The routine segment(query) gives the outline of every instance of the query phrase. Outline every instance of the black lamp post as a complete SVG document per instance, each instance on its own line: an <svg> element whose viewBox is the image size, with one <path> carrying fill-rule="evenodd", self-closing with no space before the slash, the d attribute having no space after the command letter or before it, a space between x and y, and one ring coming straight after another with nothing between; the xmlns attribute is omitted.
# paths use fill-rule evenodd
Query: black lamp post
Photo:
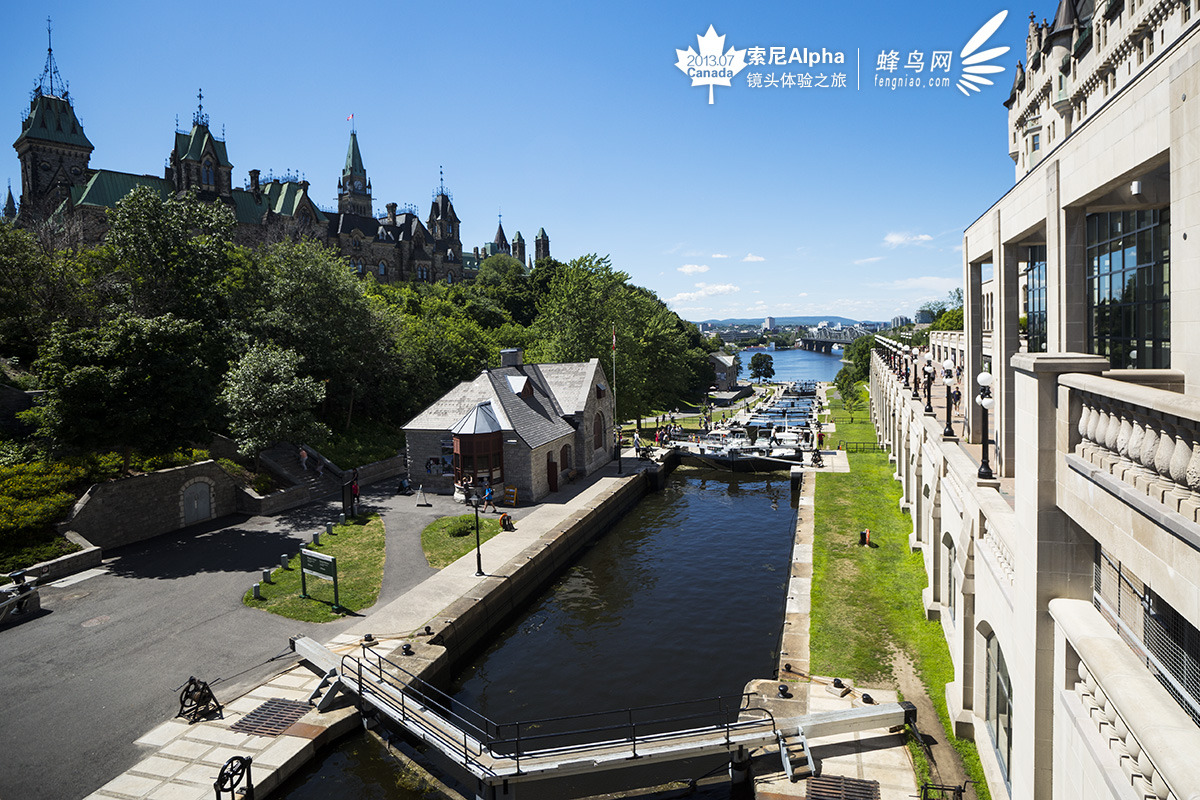
<svg viewBox="0 0 1200 800"><path fill-rule="evenodd" d="M623 474L622 470L621 447L620 448L622 432L621 426L619 423L614 426L614 454L617 462L618 470L618 475Z"/></svg>
<svg viewBox="0 0 1200 800"><path fill-rule="evenodd" d="M946 426L943 432L944 437L954 437L952 422L952 386L954 381L953 363L949 358L942 362L943 374L943 381L946 387Z"/></svg>
<svg viewBox="0 0 1200 800"><path fill-rule="evenodd" d="M903 368L903 389L908 390L910 387L909 383L908 360L910 349L907 345L903 345L901 349L903 356L902 364Z"/></svg>
<svg viewBox="0 0 1200 800"><path fill-rule="evenodd" d="M477 488L472 494L468 495L470 501L475 510L475 528L476 544L477 566L476 576L482 576L485 574L482 569L480 533L479 528L479 507L482 501L480 490Z"/></svg>
<svg viewBox="0 0 1200 800"><path fill-rule="evenodd" d="M982 408L983 442L981 463L977 474L980 479L992 480L994 476L989 464L989 443L988 412L994 406L995 400L991 395L990 385L993 381L993 376L988 372L981 372L977 377L977 381L980 387L979 395L974 400Z"/></svg>
<svg viewBox="0 0 1200 800"><path fill-rule="evenodd" d="M936 369L932 366L932 354L927 352L925 356L926 363L923 369L925 376L925 397L926 401L925 414L934 414L931 401L931 389Z"/></svg>

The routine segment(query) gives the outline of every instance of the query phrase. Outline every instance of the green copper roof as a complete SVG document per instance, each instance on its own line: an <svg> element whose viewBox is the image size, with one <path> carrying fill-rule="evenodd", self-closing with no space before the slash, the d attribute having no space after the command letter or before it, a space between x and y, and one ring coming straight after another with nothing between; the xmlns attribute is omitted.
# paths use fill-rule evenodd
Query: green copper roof
<svg viewBox="0 0 1200 800"><path fill-rule="evenodd" d="M366 174L359 149L355 132L351 132L344 171L343 175L360 176L365 177Z"/></svg>
<svg viewBox="0 0 1200 800"><path fill-rule="evenodd" d="M13 146L19 149L23 142L30 140L38 140L84 148L90 152L95 148L87 138L70 102L62 98L38 93L31 102L29 115L22 124L22 131Z"/></svg>
<svg viewBox="0 0 1200 800"><path fill-rule="evenodd" d="M522 235L519 231L517 231L512 241L515 243L518 242L524 242Z"/></svg>
<svg viewBox="0 0 1200 800"><path fill-rule="evenodd" d="M189 133L176 132L175 152L181 160L200 161L209 144L220 166L233 167L228 159L225 143L212 136L207 126L201 125L194 125Z"/></svg>
<svg viewBox="0 0 1200 800"><path fill-rule="evenodd" d="M539 228L538 234L536 235L535 239L547 239L548 237L546 233L543 228Z"/></svg>
<svg viewBox="0 0 1200 800"><path fill-rule="evenodd" d="M299 183L293 182L273 182L262 184L258 200L249 190L237 189L232 190L236 219L239 223L252 224L259 224L268 210L282 216L290 217L295 216L302 204L304 193ZM313 205L315 222L323 224L328 222L327 216Z"/></svg>
<svg viewBox="0 0 1200 800"><path fill-rule="evenodd" d="M175 194L172 184L165 179L147 175L136 175L111 171L99 170L84 185L71 187L71 204L77 206L81 205L108 208L115 207L116 203L127 195L135 188L142 186L149 187L165 200Z"/></svg>

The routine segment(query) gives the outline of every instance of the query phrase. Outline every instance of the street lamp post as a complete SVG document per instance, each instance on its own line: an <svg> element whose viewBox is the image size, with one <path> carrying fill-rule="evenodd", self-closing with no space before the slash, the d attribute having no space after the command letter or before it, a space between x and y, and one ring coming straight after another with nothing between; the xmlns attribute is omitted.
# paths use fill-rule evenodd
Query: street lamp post
<svg viewBox="0 0 1200 800"><path fill-rule="evenodd" d="M614 454L617 462L618 470L618 475L623 474L622 470L621 447L620 447L622 432L621 426L619 423L614 426Z"/></svg>
<svg viewBox="0 0 1200 800"><path fill-rule="evenodd" d="M989 435L988 420L989 410L994 406L995 400L991 394L990 386L993 381L993 376L987 371L978 373L977 379L980 389L975 401L982 409L983 438L981 463L977 474L980 479L991 480L994 476L989 464Z"/></svg>
<svg viewBox="0 0 1200 800"><path fill-rule="evenodd" d="M922 368L925 374L925 398L926 400L925 413L933 415L934 412L931 401L931 389L936 369L932 366L932 353L927 352L925 356L926 365Z"/></svg>
<svg viewBox="0 0 1200 800"><path fill-rule="evenodd" d="M954 381L953 363L949 358L942 362L943 374L943 381L946 387L946 426L943 432L944 437L954 437L952 422L952 386Z"/></svg>
<svg viewBox="0 0 1200 800"><path fill-rule="evenodd" d="M912 399L920 401L920 385L918 365L920 359L918 349L914 347L912 353L911 366L912 364Z"/></svg>
<svg viewBox="0 0 1200 800"><path fill-rule="evenodd" d="M903 373L903 389L908 390L910 387L909 383L908 358L911 348L904 344L901 348L903 357L902 361Z"/></svg>
<svg viewBox="0 0 1200 800"><path fill-rule="evenodd" d="M480 533L479 528L479 509L482 499L478 486L473 493L469 497L470 501L474 509L475 515L475 526L477 569L476 576L482 576L485 574L482 569Z"/></svg>

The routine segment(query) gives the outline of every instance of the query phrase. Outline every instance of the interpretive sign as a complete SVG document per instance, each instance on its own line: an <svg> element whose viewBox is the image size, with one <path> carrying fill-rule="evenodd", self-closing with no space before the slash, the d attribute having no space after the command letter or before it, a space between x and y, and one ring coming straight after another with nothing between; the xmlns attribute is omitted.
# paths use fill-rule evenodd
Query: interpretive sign
<svg viewBox="0 0 1200 800"><path fill-rule="evenodd" d="M334 594L333 611L340 611L338 591L337 562L336 557L301 548L300 552L301 572L301 598L307 598L306 574L333 582Z"/></svg>

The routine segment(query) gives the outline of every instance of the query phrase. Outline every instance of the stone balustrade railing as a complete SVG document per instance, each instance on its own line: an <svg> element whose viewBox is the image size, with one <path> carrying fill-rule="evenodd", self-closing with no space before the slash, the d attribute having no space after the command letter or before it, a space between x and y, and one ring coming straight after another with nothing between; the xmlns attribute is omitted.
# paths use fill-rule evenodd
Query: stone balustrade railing
<svg viewBox="0 0 1200 800"><path fill-rule="evenodd" d="M1090 602L1063 598L1052 600L1049 609L1057 627L1078 657L1077 667L1068 669L1066 682L1082 707L1082 715L1090 719L1138 797L1162 800L1191 800L1200 796L1200 779L1195 768L1195 755L1200 744L1200 729L1163 689Z"/></svg>
<svg viewBox="0 0 1200 800"><path fill-rule="evenodd" d="M1098 376L1074 374L1062 376L1059 383L1076 391L1081 406L1078 418L1072 422L1080 440L1073 452L1094 466L1104 470L1192 521L1200 521L1200 399Z"/></svg>
<svg viewBox="0 0 1200 800"><path fill-rule="evenodd" d="M1011 550L1002 536L998 535L991 521L985 518L980 543L980 547L986 547L999 565L1008 584L1013 586L1015 575L1014 560Z"/></svg>

